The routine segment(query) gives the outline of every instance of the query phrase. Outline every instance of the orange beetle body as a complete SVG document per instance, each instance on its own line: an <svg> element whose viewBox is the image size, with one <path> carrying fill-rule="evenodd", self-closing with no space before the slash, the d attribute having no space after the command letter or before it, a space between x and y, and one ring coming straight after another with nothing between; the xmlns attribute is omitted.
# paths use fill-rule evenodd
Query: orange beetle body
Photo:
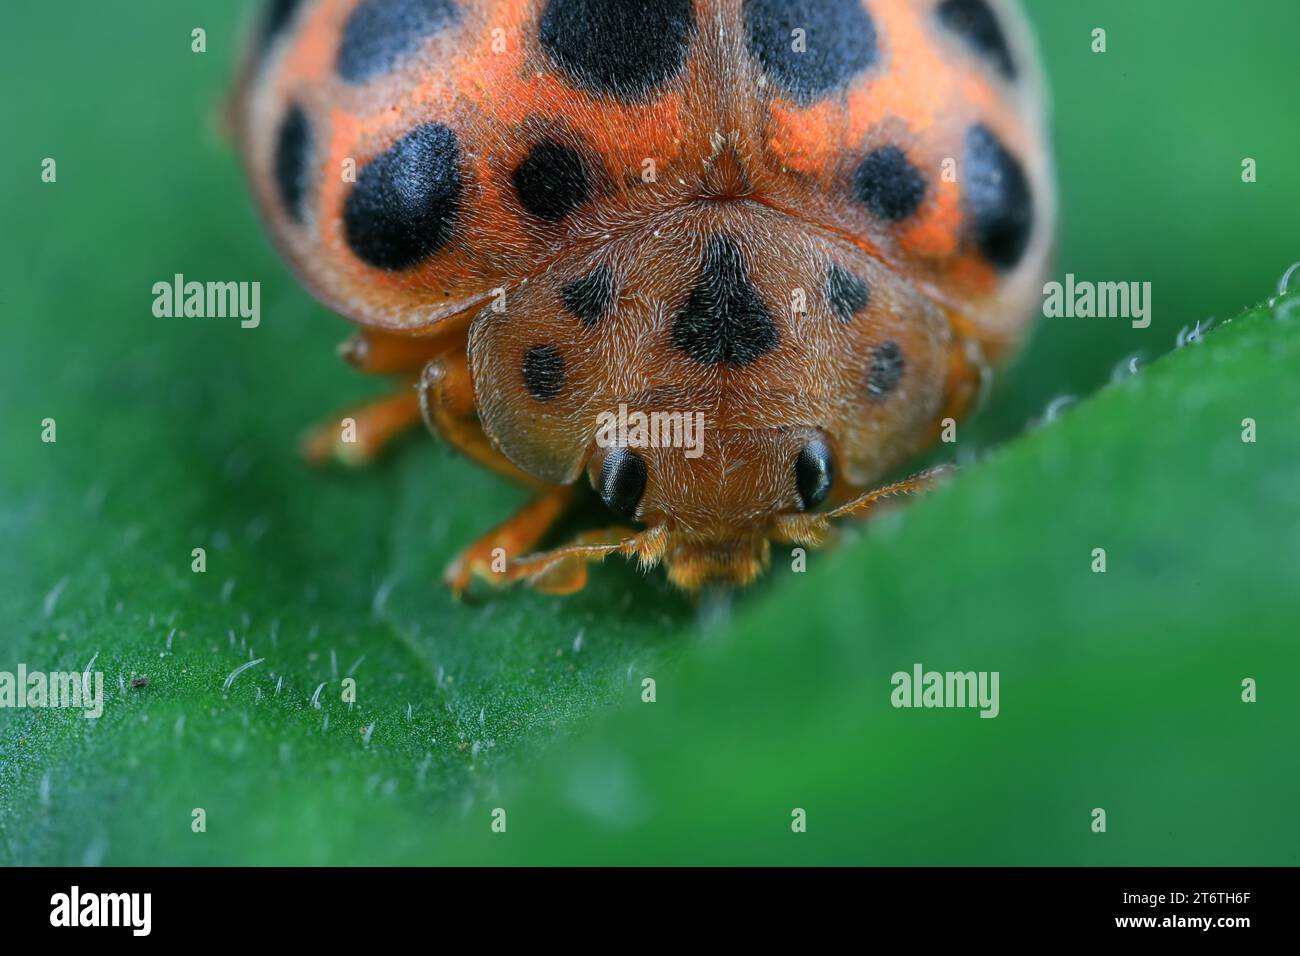
<svg viewBox="0 0 1300 956"><path fill-rule="evenodd" d="M1055 203L1038 67L1019 11L997 0L280 0L269 5L244 69L234 110L246 169L276 243L318 298L363 327L347 354L362 370L400 375L415 388L359 412L361 452L344 448L332 429L313 438L311 453L367 455L420 414L435 432L477 461L538 489L539 499L467 550L448 571L458 591L477 575L563 593L586 582L586 561L617 551L666 568L681 587L750 582L767 562L771 541L816 543L830 517L860 513L883 493L870 490L972 404L983 371L1015 345L1034 307L1049 254ZM566 506L582 473L625 524L540 555L529 554ZM698 444L683 449L678 430L633 429L612 443L601 426L615 413L641 421L702 422ZM927 476L883 490L886 494L924 486Z"/></svg>

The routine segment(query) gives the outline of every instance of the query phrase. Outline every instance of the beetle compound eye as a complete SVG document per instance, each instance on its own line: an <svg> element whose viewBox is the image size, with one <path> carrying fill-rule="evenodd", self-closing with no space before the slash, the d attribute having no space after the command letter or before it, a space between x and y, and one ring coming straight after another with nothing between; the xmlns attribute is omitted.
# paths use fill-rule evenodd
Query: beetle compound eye
<svg viewBox="0 0 1300 956"><path fill-rule="evenodd" d="M598 491L605 505L615 514L628 519L635 519L636 511L646 487L647 477L647 466L642 456L625 448L613 448L605 458L600 475Z"/></svg>
<svg viewBox="0 0 1300 956"><path fill-rule="evenodd" d="M796 487L805 510L814 508L822 503L827 496L833 483L834 471L830 450L825 443L819 439L814 439L801 450L795 464Z"/></svg>

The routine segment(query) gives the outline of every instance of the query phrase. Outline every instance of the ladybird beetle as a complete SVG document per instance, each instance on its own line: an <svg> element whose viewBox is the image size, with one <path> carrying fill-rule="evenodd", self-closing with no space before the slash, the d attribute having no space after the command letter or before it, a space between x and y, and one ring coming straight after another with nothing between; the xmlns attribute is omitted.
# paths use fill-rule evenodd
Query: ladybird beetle
<svg viewBox="0 0 1300 956"><path fill-rule="evenodd" d="M1023 16L1005 0L273 0L262 13L232 104L247 177L276 244L314 295L361 327L342 352L359 371L398 376L400 393L350 412L347 441L336 423L308 437L308 457L365 460L421 417L438 437L482 465L538 490L535 499L452 561L445 580L459 594L476 576L565 594L585 585L588 562L616 552L665 569L680 588L750 583L769 561L771 544L818 544L832 518L863 514L881 497L927 488L936 472L874 487L971 406L985 372L1018 341L1033 311L1051 248L1055 201L1040 71ZM691 455L670 441L598 442L598 420L612 411L704 418L703 440ZM621 523L548 552L532 553L569 506L582 473Z"/></svg>

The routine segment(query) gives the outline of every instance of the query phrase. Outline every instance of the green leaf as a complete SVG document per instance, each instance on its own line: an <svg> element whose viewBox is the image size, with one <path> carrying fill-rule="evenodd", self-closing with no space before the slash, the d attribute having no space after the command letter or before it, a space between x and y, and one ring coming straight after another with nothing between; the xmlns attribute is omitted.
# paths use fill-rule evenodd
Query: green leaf
<svg viewBox="0 0 1300 956"><path fill-rule="evenodd" d="M7 531L25 541L24 561L6 561L29 620L13 655L33 669L81 671L94 655L108 682L105 716L93 722L66 710L7 711L0 788L5 854L21 862L761 861L1295 863L1297 756L1287 741L1300 715L1294 566L1300 557L1300 425L1294 373L1300 354L1296 329L1264 307L1067 413L821 560L805 575L783 572L768 593L746 600L725 632L682 637L683 606L657 585L605 567L585 594L563 602L515 592L482 607L455 606L434 586L431 556L449 545L427 486L461 465L424 447L378 476L321 478L282 463L304 489L270 494L259 466L194 454L187 469L173 456L144 469L110 445L131 440L106 427L40 449L73 460L78 441L93 442L99 478L47 468L44 494L5 511ZM1000 672L1000 712L893 709L891 675L917 664L936 670ZM580 744L537 765L540 746L609 703L626 704ZM197 540L213 547L207 574L190 574L187 546ZM357 706L339 701L341 675L358 679ZM507 837L489 831L490 810L507 810ZM1109 832L1090 833L1092 808L1107 810ZM810 831L791 834L790 812L806 809ZM1241 702L1242 679L1258 681L1259 702ZM206 810L207 833L189 832L195 807ZM643 677L656 680L656 702L640 703ZM1259 440L1242 442L1244 418L1255 419ZM1093 573L1094 548L1106 549L1107 572ZM149 513L153 500L173 501L167 515ZM263 661L224 684L252 654Z"/></svg>
<svg viewBox="0 0 1300 956"><path fill-rule="evenodd" d="M872 525L866 536L745 606L728 632L704 643L680 668L658 674L656 703L632 706L497 803L511 814L508 840L482 825L448 827L453 860L497 862L1040 865L1295 865L1300 858L1300 823L1294 811L1300 756L1292 741L1300 719L1300 646L1297 641L1300 492L1300 295L1231 322L962 473L950 486ZM896 708L892 675L925 670L999 672L999 713L983 720L976 709ZM794 809L806 810L807 833L790 830ZM1091 831L1094 808L1106 811L1106 833ZM1247 677L1257 683L1257 702L1242 701ZM1257 441L1243 442L1244 419L1254 419ZM1105 548L1106 571L1093 572L1095 548Z"/></svg>

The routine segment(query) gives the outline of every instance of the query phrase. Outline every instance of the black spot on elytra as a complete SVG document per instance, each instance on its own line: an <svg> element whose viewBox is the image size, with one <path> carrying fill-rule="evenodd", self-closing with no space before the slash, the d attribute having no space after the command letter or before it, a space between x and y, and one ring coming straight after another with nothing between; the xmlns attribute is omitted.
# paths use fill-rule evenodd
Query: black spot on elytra
<svg viewBox="0 0 1300 956"><path fill-rule="evenodd" d="M258 46L264 52L287 27L300 5L300 0L271 0L266 5L261 23L260 35L258 39Z"/></svg>
<svg viewBox="0 0 1300 956"><path fill-rule="evenodd" d="M634 519L647 482L647 468L645 460L640 454L622 447L610 449L602 465L597 491L605 505L616 515L630 520Z"/></svg>
<svg viewBox="0 0 1300 956"><path fill-rule="evenodd" d="M365 0L352 11L345 24L336 62L337 74L348 82L357 83L365 82L394 68L402 57L415 51L421 42L458 19L459 11L454 0Z"/></svg>
<svg viewBox="0 0 1300 956"><path fill-rule="evenodd" d="M541 401L548 401L558 396L563 386L565 375L565 365L563 357L559 349L552 345L540 345L529 348L525 354L522 364L522 375L525 386L531 395Z"/></svg>
<svg viewBox="0 0 1300 956"><path fill-rule="evenodd" d="M882 398L890 393L898 384L903 374L905 364L901 348L894 341L886 341L875 348L869 362L867 388L870 397Z"/></svg>
<svg viewBox="0 0 1300 956"><path fill-rule="evenodd" d="M710 238L704 257L700 276L684 307L673 320L672 343L696 361L705 364L725 364L736 367L748 365L776 347L777 331L771 315L748 277L738 245L730 236L718 235Z"/></svg>
<svg viewBox="0 0 1300 956"><path fill-rule="evenodd" d="M562 297L565 307L585 325L590 327L596 325L605 314L614 299L615 289L613 271L607 266L602 264L589 273L567 284L562 290Z"/></svg>
<svg viewBox="0 0 1300 956"><path fill-rule="evenodd" d="M966 135L964 202L967 216L977 245L988 260L1000 269L1010 269L1019 262L1027 246L1033 222L1033 203L1027 179L1020 163L986 127L977 124Z"/></svg>
<svg viewBox="0 0 1300 956"><path fill-rule="evenodd" d="M695 28L692 0L549 0L539 22L540 45L578 86L593 93L629 100L644 99L654 90L677 76L685 63Z"/></svg>
<svg viewBox="0 0 1300 956"><path fill-rule="evenodd" d="M1016 74L1016 68L1005 37L996 16L985 0L944 0L937 9L937 15L941 23L960 37L976 52L990 59L1007 79L1013 79Z"/></svg>
<svg viewBox="0 0 1300 956"><path fill-rule="evenodd" d="M388 269L408 268L440 249L451 237L458 218L461 189L460 148L455 132L442 124L430 123L418 126L360 170L356 182L345 203L343 216L346 241L359 258L375 266Z"/></svg>
<svg viewBox="0 0 1300 956"><path fill-rule="evenodd" d="M820 438L811 440L801 451L795 462L796 487L803 508L807 510L817 507L825 500L832 486L834 478L834 467L830 449Z"/></svg>
<svg viewBox="0 0 1300 956"><path fill-rule="evenodd" d="M848 322L870 302L870 287L865 279L832 263L826 281L826 297L842 322Z"/></svg>
<svg viewBox="0 0 1300 956"><path fill-rule="evenodd" d="M797 101L810 102L836 88L846 86L858 73L874 63L878 55L874 23L859 0L746 0L744 7L745 30L750 53L768 76L781 90ZM805 31L797 41L794 30Z"/></svg>
<svg viewBox="0 0 1300 956"><path fill-rule="evenodd" d="M925 195L925 183L919 171L911 163L901 149L895 146L885 146L874 150L863 159L855 173L854 185L857 198L879 218L892 222L906 218L917 209Z"/></svg>
<svg viewBox="0 0 1300 956"><path fill-rule="evenodd" d="M557 222L584 202L590 194L590 186L582 158L575 150L552 140L545 140L535 146L515 170L512 179L520 201L528 212L547 221Z"/></svg>
<svg viewBox="0 0 1300 956"><path fill-rule="evenodd" d="M311 141L311 127L305 114L298 104L290 106L280 124L277 135L274 159L274 173L281 200L292 218L300 224L304 219L304 200L309 184Z"/></svg>

